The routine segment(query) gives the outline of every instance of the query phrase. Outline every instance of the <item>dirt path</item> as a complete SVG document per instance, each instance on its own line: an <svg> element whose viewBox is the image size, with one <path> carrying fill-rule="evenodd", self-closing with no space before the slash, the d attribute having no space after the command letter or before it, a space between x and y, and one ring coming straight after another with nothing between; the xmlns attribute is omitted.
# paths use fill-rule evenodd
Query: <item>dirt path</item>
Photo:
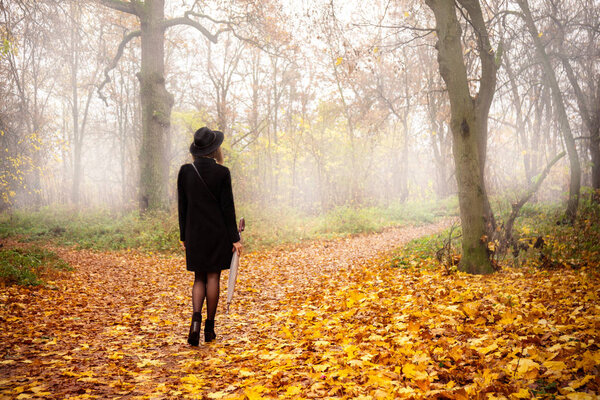
<svg viewBox="0 0 600 400"><path fill-rule="evenodd" d="M227 272L222 275L222 294L217 319L218 342L192 349L185 343L190 315L190 299L191 273L185 271L183 259L147 256L132 252L97 252L57 249L58 254L77 270L64 279L53 282L55 289L9 287L0 289L0 397L5 398L166 398L183 397L202 398L209 392L211 398L231 397L252 398L254 390L258 399L264 391L254 383L268 378L276 384L285 383L285 374L273 375L272 364L285 365L298 350L281 341L281 334L294 336L282 322L296 312L322 308L328 297L345 290L351 278L365 268L378 268L371 263L373 258L414 238L432 233L449 224L445 221L422 227L393 228L381 233L281 247L271 251L248 254L243 257L234 304L229 315L224 315ZM238 356L233 361L223 354Z"/></svg>

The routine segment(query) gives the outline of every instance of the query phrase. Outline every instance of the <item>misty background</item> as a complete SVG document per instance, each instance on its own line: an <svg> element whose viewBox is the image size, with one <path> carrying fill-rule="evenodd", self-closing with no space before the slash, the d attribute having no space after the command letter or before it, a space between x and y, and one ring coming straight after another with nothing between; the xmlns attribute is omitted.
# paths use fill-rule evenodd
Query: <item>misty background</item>
<svg viewBox="0 0 600 400"><path fill-rule="evenodd" d="M176 175L181 164L192 161L188 150L195 130L204 125L225 132L225 165L231 168L236 204L263 210L290 208L314 215L340 207L386 207L403 202L445 199L457 193L450 128L450 105L437 60L435 22L432 11L421 1L332 1L181 1L165 2L165 18L177 18L192 10L190 17L211 32L226 28L214 43L191 25L174 26L165 31L165 85L174 99L165 151L168 162L168 208L176 209ZM97 1L3 0L0 4L0 82L1 210L57 205L134 210L139 207L140 157L143 136L140 97L140 37L133 37L123 47L119 59L115 59L123 39L140 27L136 18ZM491 43L501 61L489 118L485 177L488 195L513 200L564 147L550 89L516 5L510 1L483 1L482 7ZM584 196L592 185L592 149L595 144L582 116L582 107L594 116L600 113L599 46L599 2L529 0L541 38L555 69L581 162ZM552 170L535 197L539 200L566 200L569 182L569 161L564 157ZM475 35L463 17L462 44L472 94L479 88L480 63ZM579 84L578 90L569 79L567 63ZM581 106L580 96L589 102Z"/></svg>

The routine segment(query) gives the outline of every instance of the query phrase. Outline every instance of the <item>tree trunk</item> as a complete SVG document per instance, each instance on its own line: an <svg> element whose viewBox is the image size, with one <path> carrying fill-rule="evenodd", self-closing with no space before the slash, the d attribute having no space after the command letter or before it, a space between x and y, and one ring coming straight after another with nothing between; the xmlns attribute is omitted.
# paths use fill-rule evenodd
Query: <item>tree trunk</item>
<svg viewBox="0 0 600 400"><path fill-rule="evenodd" d="M164 74L164 32L162 24L164 19L164 0L146 0L143 11L139 15L141 26L141 71L138 75L140 82L142 113L142 127L143 133L140 155L140 208L143 212L148 209L161 209L166 207L167 199L168 171L167 153L171 111L173 104L173 96L166 90Z"/></svg>
<svg viewBox="0 0 600 400"><path fill-rule="evenodd" d="M567 220L572 223L576 216L580 193L581 170L580 163L571 129L554 69L553 69L531 14L527 0L516 0L522 11L526 26L533 40L535 48L543 68L547 82L550 87L558 116L558 120L563 138L565 143L570 165L570 175L569 196L566 213Z"/></svg>
<svg viewBox="0 0 600 400"><path fill-rule="evenodd" d="M82 145L81 134L79 131L79 112L78 83L79 49L78 45L79 41L76 24L79 20L78 10L75 3L71 3L71 9L70 7L72 21L71 32L71 41L70 62L71 72L72 110L72 123L73 137L72 141L73 147L73 176L71 196L72 203L77 206L79 204L80 186L82 173L81 169Z"/></svg>
<svg viewBox="0 0 600 400"><path fill-rule="evenodd" d="M588 131L590 140L590 144L589 148L592 162L592 186L595 191L600 190L600 83L597 86L596 94L592 88L592 93L586 98L578 82L577 77L567 58L563 56L562 62L570 82L573 87L582 120ZM593 197L595 201L600 201L600 193L596 193Z"/></svg>
<svg viewBox="0 0 600 400"><path fill-rule="evenodd" d="M509 79L510 88L512 96L511 100L516 114L516 118L515 125L517 137L520 141L521 148L523 152L523 162L525 171L526 181L527 183L531 182L533 176L533 172L531 159L532 155L527 138L524 119L522 113L522 104L520 95L518 89L516 77L511 65L510 59L506 58L504 65Z"/></svg>
<svg viewBox="0 0 600 400"><path fill-rule="evenodd" d="M447 86L451 107L451 129L453 136L453 152L456 168L461 221L463 233L461 269L470 273L483 274L493 272L487 251L486 228L485 220L487 199L483 177L485 157L485 151L481 151L482 143L488 135L483 130L487 129L487 117L486 106L488 111L495 84L495 68L492 76L486 76L490 73L489 64L482 66L482 74L480 94L476 102L470 95L461 42L461 29L456 16L455 3L444 0L426 0L426 4L434 11L436 23L438 59L440 72ZM469 13L475 24L484 22L478 19L474 12L481 12L478 2L469 2ZM479 49L483 57L487 49ZM480 36L488 33L479 31ZM483 81L491 77L493 81Z"/></svg>

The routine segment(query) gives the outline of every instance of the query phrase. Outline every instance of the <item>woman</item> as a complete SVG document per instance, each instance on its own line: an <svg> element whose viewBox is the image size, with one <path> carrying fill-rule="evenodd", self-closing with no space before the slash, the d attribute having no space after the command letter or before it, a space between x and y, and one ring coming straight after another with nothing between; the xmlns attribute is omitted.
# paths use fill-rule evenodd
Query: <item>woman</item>
<svg viewBox="0 0 600 400"><path fill-rule="evenodd" d="M241 254L242 247L236 221L230 174L229 169L222 165L223 157L220 148L224 138L223 133L203 127L196 131L190 149L194 160L192 164L185 164L180 169L177 183L180 239L185 249L187 270L194 271L195 277L192 292L193 314L188 339L190 345L197 346L199 342L202 310L205 297L207 305L207 316L204 329L205 342L215 341L214 322L219 296L221 271L229 268L233 252L237 251Z"/></svg>

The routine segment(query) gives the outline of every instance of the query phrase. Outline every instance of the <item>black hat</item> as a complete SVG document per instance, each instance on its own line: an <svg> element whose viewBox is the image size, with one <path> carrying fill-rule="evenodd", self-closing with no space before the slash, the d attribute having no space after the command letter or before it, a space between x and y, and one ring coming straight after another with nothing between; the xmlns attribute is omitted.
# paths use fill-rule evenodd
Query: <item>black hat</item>
<svg viewBox="0 0 600 400"><path fill-rule="evenodd" d="M219 131L213 131L206 127L202 127L195 132L194 136L194 140L190 147L190 153L195 156L204 156L212 153L219 148L222 143L224 139L224 134Z"/></svg>

